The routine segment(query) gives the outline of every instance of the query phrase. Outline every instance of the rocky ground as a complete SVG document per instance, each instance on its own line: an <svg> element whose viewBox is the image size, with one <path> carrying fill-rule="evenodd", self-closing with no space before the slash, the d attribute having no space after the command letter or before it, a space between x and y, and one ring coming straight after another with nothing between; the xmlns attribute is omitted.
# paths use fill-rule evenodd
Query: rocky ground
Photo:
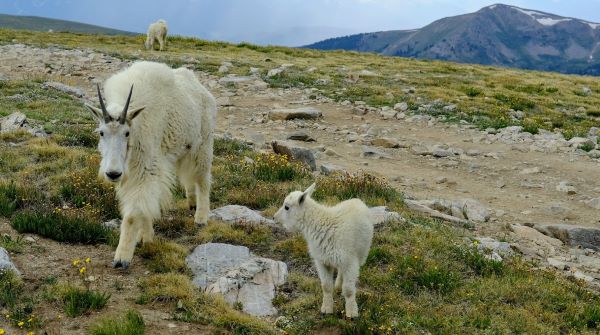
<svg viewBox="0 0 600 335"><path fill-rule="evenodd" d="M220 107L217 130L220 136L231 136L252 143L257 149L269 151L278 146L314 165L318 173L328 173L333 170L355 171L362 170L384 177L405 194L410 208L471 227L483 238L480 243L501 249L508 246L497 241L506 241L512 250L539 261L540 266L557 268L566 274L587 281L593 286L600 284L600 221L597 213L600 208L600 184L596 176L600 155L595 149L588 152L580 149L582 145L597 146L596 129L591 130L588 138L576 138L566 141L562 135L540 131L538 135L527 134L519 127L482 131L468 124L451 124L426 114L413 114L402 104L389 108L372 108L360 102L335 102L315 94L314 89L272 89L257 75L220 77L198 72L199 78L218 99ZM46 82L83 100L95 102L95 85L126 66L129 62L88 50L39 49L21 45L0 46L0 79L34 79L43 75ZM440 101L424 102L420 109L425 112L431 108L453 109ZM226 62L220 71L227 74ZM409 94L419 94L408 87Z"/></svg>

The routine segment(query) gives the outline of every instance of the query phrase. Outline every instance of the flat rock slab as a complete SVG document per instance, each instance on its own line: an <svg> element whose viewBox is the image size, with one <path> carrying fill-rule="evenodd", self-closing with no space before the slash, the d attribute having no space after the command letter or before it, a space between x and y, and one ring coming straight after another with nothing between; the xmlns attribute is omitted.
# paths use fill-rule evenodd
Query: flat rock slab
<svg viewBox="0 0 600 335"><path fill-rule="evenodd" d="M43 85L44 88L52 88L77 97L82 99L85 95L85 94L84 90L80 88L74 87L58 82L45 82Z"/></svg>
<svg viewBox="0 0 600 335"><path fill-rule="evenodd" d="M271 120L281 120L304 119L316 119L322 117L322 112L316 108L310 107L302 107L304 108L288 109L277 109L270 111L268 115Z"/></svg>
<svg viewBox="0 0 600 335"><path fill-rule="evenodd" d="M297 132L292 134L291 134L286 138L289 140L301 141L306 142L316 142L316 140L314 138L307 134L303 132Z"/></svg>
<svg viewBox="0 0 600 335"><path fill-rule="evenodd" d="M380 206L376 207L369 208L371 214L375 219L375 226L383 224L390 222L404 222L406 221L399 213L392 211L386 206Z"/></svg>
<svg viewBox="0 0 600 335"><path fill-rule="evenodd" d="M0 132L6 132L18 130L22 128L27 126L27 119L24 113L19 112L15 112L3 118L0 118Z"/></svg>
<svg viewBox="0 0 600 335"><path fill-rule="evenodd" d="M535 225L534 228L544 234L557 239L570 246L575 247L579 246L596 250L600 250L600 229L572 225L560 224L556 224L554 225Z"/></svg>
<svg viewBox="0 0 600 335"><path fill-rule="evenodd" d="M4 248L0 247L0 271L13 270L16 274L20 275L20 272L11 260L9 254Z"/></svg>
<svg viewBox="0 0 600 335"><path fill-rule="evenodd" d="M272 145L274 152L281 155L287 155L288 158L299 161L303 162L309 166L313 172L316 170L316 161L313 153L310 149L302 147L297 146L285 141L273 141Z"/></svg>
<svg viewBox="0 0 600 335"><path fill-rule="evenodd" d="M285 283L288 273L286 263L256 256L251 253L247 247L216 243L208 243L196 247L192 254L186 257L186 263L194 274L193 283L200 288L208 293L221 294L231 306L241 304L244 312L257 316L268 316L277 314L277 310L272 306L272 300L275 296L276 288Z"/></svg>
<svg viewBox="0 0 600 335"><path fill-rule="evenodd" d="M260 224L275 225L275 222L262 216L262 214L257 211L251 209L247 207L238 205L229 205L215 209L210 212L209 219L218 220L229 223L254 224Z"/></svg>

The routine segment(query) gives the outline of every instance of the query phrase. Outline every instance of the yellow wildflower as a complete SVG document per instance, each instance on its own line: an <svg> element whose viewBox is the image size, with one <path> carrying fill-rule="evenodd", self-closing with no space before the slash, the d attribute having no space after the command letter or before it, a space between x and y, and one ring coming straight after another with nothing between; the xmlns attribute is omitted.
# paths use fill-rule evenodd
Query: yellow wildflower
<svg viewBox="0 0 600 335"><path fill-rule="evenodd" d="M81 261L80 259L76 259L72 261L72 265L74 266L78 266L81 262Z"/></svg>
<svg viewBox="0 0 600 335"><path fill-rule="evenodd" d="M91 262L91 258L89 257L88 256L85 260L86 263L90 263Z"/></svg>
<svg viewBox="0 0 600 335"><path fill-rule="evenodd" d="M19 321L18 324L19 327L21 327L25 324L24 323L23 321Z"/></svg>
<svg viewBox="0 0 600 335"><path fill-rule="evenodd" d="M0 335L4 335L5 334L5 330L2 328L0 328Z"/></svg>
<svg viewBox="0 0 600 335"><path fill-rule="evenodd" d="M86 267L83 267L79 269L80 274L84 274L86 271Z"/></svg>

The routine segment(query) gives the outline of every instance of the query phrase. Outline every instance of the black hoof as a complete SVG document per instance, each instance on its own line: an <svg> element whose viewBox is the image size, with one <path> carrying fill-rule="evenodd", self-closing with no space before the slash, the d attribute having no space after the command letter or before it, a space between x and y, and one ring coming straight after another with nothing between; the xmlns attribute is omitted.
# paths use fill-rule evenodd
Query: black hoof
<svg viewBox="0 0 600 335"><path fill-rule="evenodd" d="M195 205L190 205L189 208L190 210L195 211L197 208L197 206Z"/></svg>
<svg viewBox="0 0 600 335"><path fill-rule="evenodd" d="M120 261L120 260L118 261L113 261L112 264L113 268L118 269L120 268L124 270L128 269L130 263L125 261Z"/></svg>
<svg viewBox="0 0 600 335"><path fill-rule="evenodd" d="M196 222L195 224L199 227L203 227L207 226L207 222Z"/></svg>

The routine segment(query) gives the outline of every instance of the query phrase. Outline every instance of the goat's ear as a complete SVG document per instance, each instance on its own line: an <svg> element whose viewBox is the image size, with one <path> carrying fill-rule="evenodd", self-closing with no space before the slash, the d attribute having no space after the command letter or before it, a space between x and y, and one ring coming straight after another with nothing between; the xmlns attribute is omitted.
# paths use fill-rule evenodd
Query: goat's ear
<svg viewBox="0 0 600 335"><path fill-rule="evenodd" d="M140 114L140 113L147 107L143 106L141 107L140 107L128 112L127 119L128 122L130 122Z"/></svg>
<svg viewBox="0 0 600 335"><path fill-rule="evenodd" d="M314 192L316 187L316 183L313 183L310 187L309 186L301 196L299 200L299 204L302 205L305 200L308 195L308 197L312 196L313 192Z"/></svg>
<svg viewBox="0 0 600 335"><path fill-rule="evenodd" d="M307 196L312 196L313 192L314 192L316 187L316 183L314 183L306 189L304 193L307 194L309 195Z"/></svg>
<svg viewBox="0 0 600 335"><path fill-rule="evenodd" d="M94 107L86 103L85 105L92 113L95 118L99 121L100 121L104 120L103 115L103 113L101 109Z"/></svg>

